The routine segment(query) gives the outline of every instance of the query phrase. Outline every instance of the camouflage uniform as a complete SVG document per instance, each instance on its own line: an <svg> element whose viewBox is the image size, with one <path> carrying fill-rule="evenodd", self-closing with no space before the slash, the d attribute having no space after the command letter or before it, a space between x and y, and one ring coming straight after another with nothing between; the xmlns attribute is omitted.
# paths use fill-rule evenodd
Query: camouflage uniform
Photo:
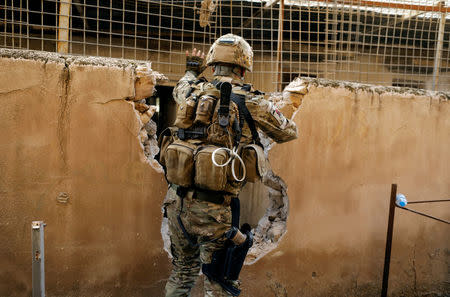
<svg viewBox="0 0 450 297"><path fill-rule="evenodd" d="M181 202L176 193L176 186L171 186L168 191L165 201L166 214L169 222L169 232L170 234L173 269L166 286L166 296L174 297L177 296L189 296L190 291L194 285L200 271L201 263L210 263L213 252L220 249L224 246L225 239L222 235L231 227L231 211L229 206L221 205L192 198L192 192L188 192L186 196L183 200L183 210L181 214L181 218L187 231L191 237L195 238L200 247L192 247L180 229L177 218L181 208ZM205 296L231 296L224 291L220 285L205 278L204 283Z"/></svg>
<svg viewBox="0 0 450 297"><path fill-rule="evenodd" d="M224 233L231 228L231 213L229 202L231 197L227 197L222 205L194 198L195 189L190 189L182 200L176 194L177 185L171 185L164 202L165 210L169 223L173 269L166 285L166 297L183 296L188 296L199 274L202 263L210 263L213 252L223 248L225 240ZM230 82L233 86L233 93L245 95L245 103L252 116L256 126L266 134L277 142L284 142L297 138L297 129L295 123L287 119L274 107L272 103L265 99L262 94L252 89L248 91L242 91L242 81L233 79L227 76L214 76L215 80ZM183 78L181 78L174 90L173 95L178 104L182 103L197 77L193 71L187 71ZM231 296L217 283L205 278L204 287L206 296ZM177 220L179 213L188 234L199 243L199 247L192 247L183 233ZM252 143L252 133L246 121L242 129L241 143ZM237 183L235 192L236 197L244 183ZM234 284L238 288L238 280Z"/></svg>
<svg viewBox="0 0 450 297"><path fill-rule="evenodd" d="M241 90L242 82L225 76L214 76L215 80L232 82L233 88L233 92L240 94L244 94L246 97L246 105L252 116L257 128L261 130L268 136L280 144L297 138L297 129L294 122L284 117L284 116L270 101L266 100L262 94L252 88L248 93ZM179 104L185 99L191 87L191 85L197 78L193 72L187 71L185 75L181 78L174 89L173 94L175 101ZM246 121L242 131L242 137L241 142L248 143L252 143L252 137L250 129Z"/></svg>

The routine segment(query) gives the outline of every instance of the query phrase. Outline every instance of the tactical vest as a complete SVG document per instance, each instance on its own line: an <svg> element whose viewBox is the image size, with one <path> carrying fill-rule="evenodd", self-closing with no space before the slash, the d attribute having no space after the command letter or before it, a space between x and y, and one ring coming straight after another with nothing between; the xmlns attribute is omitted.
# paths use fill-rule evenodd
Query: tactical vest
<svg viewBox="0 0 450 297"><path fill-rule="evenodd" d="M178 105L174 126L167 129L161 134L158 142L160 147L159 161L165 167L166 177L169 182L183 187L190 188L194 187L205 190L220 191L236 194L244 181L252 182L264 175L266 168L266 161L256 128L252 117L245 104L245 95L250 89L249 85L234 87L228 82L214 81L210 83L203 79L193 83L184 101ZM253 143L243 143L241 139L244 120L248 125L252 134Z"/></svg>

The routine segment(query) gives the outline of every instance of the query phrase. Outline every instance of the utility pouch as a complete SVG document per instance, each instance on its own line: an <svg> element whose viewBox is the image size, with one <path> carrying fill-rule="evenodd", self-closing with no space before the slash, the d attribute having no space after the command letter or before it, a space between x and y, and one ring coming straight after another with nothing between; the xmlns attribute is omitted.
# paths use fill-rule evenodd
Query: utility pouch
<svg viewBox="0 0 450 297"><path fill-rule="evenodd" d="M204 95L199 99L197 107L196 112L194 123L194 124L198 124L209 125L211 122L214 111L216 100L217 99L213 97L208 95Z"/></svg>
<svg viewBox="0 0 450 297"><path fill-rule="evenodd" d="M220 146L228 147L232 147L236 132L232 128L235 121L238 120L238 109L237 105L233 102L231 102L229 108L229 125L224 128L220 125L218 112L219 110L219 104L216 104L215 110L212 119L212 124L208 128L208 135L207 140L209 143L213 143Z"/></svg>
<svg viewBox="0 0 450 297"><path fill-rule="evenodd" d="M266 158L264 154L263 148L260 146L255 144L251 144L245 146L242 150L241 156L245 165L246 169L246 182L255 182L261 178L267 173L268 169L268 163Z"/></svg>
<svg viewBox="0 0 450 297"><path fill-rule="evenodd" d="M155 158L159 161L161 165L165 166L165 158L164 158L166 150L169 145L174 142L175 138L174 135L176 135L178 128L174 127L168 127L162 132L158 138L158 144L159 152L157 156Z"/></svg>
<svg viewBox="0 0 450 297"><path fill-rule="evenodd" d="M212 155L219 147L210 145L212 146L207 146L201 147L198 151L195 156L195 186L201 189L216 191L223 191L227 185L227 181L228 165L221 167L215 165L212 161ZM215 162L220 165L225 163L229 157L228 153L224 150L218 150L214 156L215 158Z"/></svg>
<svg viewBox="0 0 450 297"><path fill-rule="evenodd" d="M194 121L194 117L195 111L197 104L197 99L196 95L193 95L185 99L181 104L178 104L176 115L175 123L174 124L176 127L185 129L191 127Z"/></svg>
<svg viewBox="0 0 450 297"><path fill-rule="evenodd" d="M168 181L177 185L184 187L191 187L193 183L194 165L194 156L196 148L196 145L190 143L185 141L179 140L175 140L172 144L168 145L164 155L164 161L166 168L166 176Z"/></svg>

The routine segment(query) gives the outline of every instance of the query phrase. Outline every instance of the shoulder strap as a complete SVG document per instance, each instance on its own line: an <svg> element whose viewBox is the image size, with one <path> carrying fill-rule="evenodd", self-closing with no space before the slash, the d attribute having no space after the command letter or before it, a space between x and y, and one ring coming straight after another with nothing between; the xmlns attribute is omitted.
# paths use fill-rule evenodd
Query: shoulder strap
<svg viewBox="0 0 450 297"><path fill-rule="evenodd" d="M242 130L244 118L247 123L251 131L253 140L256 144L261 145L259 135L256 129L256 126L250 112L246 106L245 101L245 95L237 94L231 91L230 98L233 102L238 106L240 122L239 121L240 130ZM217 89L222 90L221 86L224 84L221 81L215 80L211 82ZM252 85L244 85L242 88L243 91L248 92ZM222 98L222 93L221 96ZM240 139L240 134L239 137Z"/></svg>
<svg viewBox="0 0 450 297"><path fill-rule="evenodd" d="M232 215L232 221L231 223L232 227L237 227L235 228L239 229L240 211L240 201L238 197L232 197L230 202L230 206Z"/></svg>
<svg viewBox="0 0 450 297"><path fill-rule="evenodd" d="M190 96L194 90L198 88L200 83L202 83L207 82L206 78L202 77L195 81L192 80L188 81L188 82L191 87L187 94L186 93L186 98Z"/></svg>
<svg viewBox="0 0 450 297"><path fill-rule="evenodd" d="M257 132L255 123L252 117L250 112L246 106L245 101L245 97L246 96L233 93L231 95L231 100L236 103L239 109L240 120L241 119L244 119L246 121L251 131L253 140L256 144L261 145L258 132ZM243 121L241 120L240 124L242 130Z"/></svg>

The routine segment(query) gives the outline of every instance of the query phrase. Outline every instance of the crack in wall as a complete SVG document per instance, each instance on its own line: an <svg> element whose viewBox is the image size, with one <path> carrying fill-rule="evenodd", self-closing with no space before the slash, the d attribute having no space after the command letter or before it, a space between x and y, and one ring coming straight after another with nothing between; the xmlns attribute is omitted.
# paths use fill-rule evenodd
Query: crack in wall
<svg viewBox="0 0 450 297"><path fill-rule="evenodd" d="M70 74L69 67L66 63L64 69L63 67L63 72L60 77L61 91L59 106L57 128L57 136L58 136L61 158L64 164L64 172L67 173L67 149L69 128L70 122L70 107L71 101L69 100L70 80Z"/></svg>
<svg viewBox="0 0 450 297"><path fill-rule="evenodd" d="M64 65L63 72L60 77L60 83L61 91L58 114L57 133L61 157L66 168L67 166L67 147L69 136L68 136L70 125L70 109L72 102L70 98L70 66L74 65L85 66L108 67L120 68L124 71L130 70L133 76L135 90L134 95L126 98L114 98L104 102L98 101L92 102L96 104L105 104L113 101L120 100L128 101L133 104L137 119L141 127L137 136L139 142L143 150L144 160L159 172L162 172L162 168L153 157L158 153L156 137L156 123L151 120L153 115L156 110L157 106L147 106L144 98L149 97L153 94L155 85L159 82L166 80L165 76L151 69L151 63L144 61L100 57L80 56L63 55L55 53L29 50L20 50L0 48L0 57L5 58L39 61L43 63L44 67L50 62ZM10 92L0 94L1 95L21 90L11 90ZM65 172L69 169L64 168Z"/></svg>
<svg viewBox="0 0 450 297"><path fill-rule="evenodd" d="M7 96L16 93L21 93L19 92L30 90L37 86L40 86L40 84L34 84L36 85L31 85L24 88L22 88L6 91L8 92L0 92L0 96Z"/></svg>

